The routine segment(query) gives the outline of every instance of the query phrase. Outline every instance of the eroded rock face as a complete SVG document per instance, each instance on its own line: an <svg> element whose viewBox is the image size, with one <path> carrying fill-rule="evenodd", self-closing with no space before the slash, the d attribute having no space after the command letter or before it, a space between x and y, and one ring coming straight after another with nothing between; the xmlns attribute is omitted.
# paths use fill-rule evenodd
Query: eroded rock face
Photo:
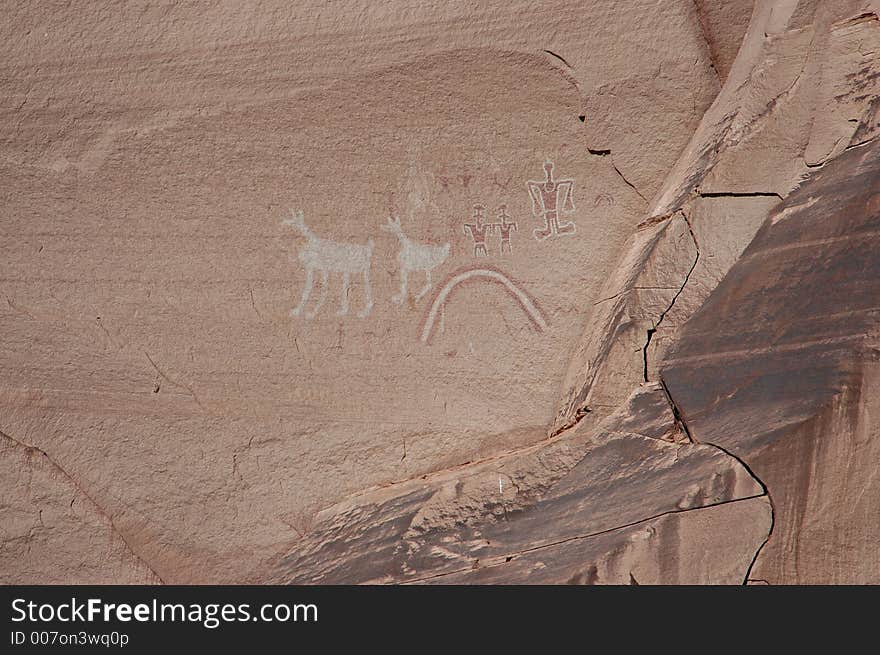
<svg viewBox="0 0 880 655"><path fill-rule="evenodd" d="M737 58L722 89L655 198L641 230L653 225L656 232L666 220L688 221L692 243L684 242L674 263L670 261L670 249L661 240L647 248L636 234L618 268L607 280L601 296L625 299L612 314L608 307L593 311L580 347L570 363L562 402L555 422L556 430L571 424L591 405L592 396L602 394L602 404L618 405L630 392L635 360L631 352L638 338L629 327L631 315L650 325L642 343L644 347L643 379L657 380L656 369L679 327L704 301L752 239L769 212L823 162L862 142L876 129L877 68L880 27L874 2L801 2L793 1L758 3ZM658 289L641 289L640 279L653 267L662 269L674 283ZM823 157L809 154L823 142Z"/></svg>
<svg viewBox="0 0 880 655"><path fill-rule="evenodd" d="M37 581L43 584L155 584L163 582L131 549L117 531L112 520L44 453L35 448L19 443L5 435L0 435L0 459L4 472L0 484L0 584L32 584Z"/></svg>
<svg viewBox="0 0 880 655"><path fill-rule="evenodd" d="M880 148L874 143L849 150L816 172L775 211L725 279L682 330L675 350L660 371L695 440L719 445L744 460L769 489L776 510L773 536L758 558L753 576L773 583L878 583L880 575L874 549L880 525L874 509L880 497L875 477L879 443L875 413L878 376L878 299L880 295L880 260L876 257L880 222Z"/></svg>
<svg viewBox="0 0 880 655"><path fill-rule="evenodd" d="M762 487L736 459L716 448L691 443L677 425L663 389L656 383L639 389L620 412L613 414L593 435L569 434L525 453L486 463L475 470L446 473L394 491L377 491L359 498L344 507L334 508L297 547L296 554L279 562L276 582L322 583L407 581L563 583L573 581L628 583L630 574L640 583L741 582L751 563L751 554L766 539L770 526L770 508ZM749 528L731 541L731 535L716 528L739 517ZM686 563L704 546L710 550L693 569ZM701 534L702 543L680 535L690 533ZM548 458L557 465L550 467L542 465ZM711 511L730 504L730 510Z"/></svg>
<svg viewBox="0 0 880 655"><path fill-rule="evenodd" d="M874 1L644 2L447 5L439 3L261 3L256 10L178 5L135 13L101 1L73 11L13 4L3 20L2 218L4 307L0 308L4 467L30 473L4 476L3 564L15 581L612 583L616 584L875 581L872 465L875 461L876 255L869 249L877 216L879 6ZM70 533L69 543L98 545L103 559L60 559L54 571L39 571L31 557L48 557Z"/></svg>
<svg viewBox="0 0 880 655"><path fill-rule="evenodd" d="M540 8L497 1L472 8L373 2L327 8L326 3L262 3L253 14L219 6L206 12L180 4L137 13L104 2L65 11L16 4L3 19L5 125L3 129L4 351L3 431L50 454L88 492L167 582L259 580L268 561L297 541L314 513L352 493L507 452L543 440L552 421L559 384L589 307L666 171L662 151L681 151L720 87L694 5L683 0L645 10L642 3L566 3ZM585 93L600 88L617 90L602 106L639 118L609 136L614 158L591 155L586 140ZM657 158L639 158L638 135L651 135ZM631 80L655 78L647 91Z"/></svg>

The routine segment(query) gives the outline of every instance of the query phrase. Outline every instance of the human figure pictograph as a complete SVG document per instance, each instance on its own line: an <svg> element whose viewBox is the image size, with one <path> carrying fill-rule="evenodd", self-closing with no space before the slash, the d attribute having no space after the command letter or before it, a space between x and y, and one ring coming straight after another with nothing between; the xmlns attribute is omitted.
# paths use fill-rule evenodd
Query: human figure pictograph
<svg viewBox="0 0 880 655"><path fill-rule="evenodd" d="M516 222L508 222L509 217L506 204L502 204L498 209L498 216L500 222L491 223L489 227L493 230L498 230L500 234L500 252L502 255L505 251L505 248L508 253L512 253L511 238L511 232L519 230Z"/></svg>
<svg viewBox="0 0 880 655"><path fill-rule="evenodd" d="M465 223L463 227L465 235L470 235L474 243L474 256L481 254L486 257L488 253L486 245L486 238L487 234L490 229L490 225L483 222L483 214L485 210L484 206L476 203L473 207L473 223Z"/></svg>
<svg viewBox="0 0 880 655"><path fill-rule="evenodd" d="M575 210L572 198L573 180L569 179L555 180L553 176L554 162L547 161L544 165L545 179L540 181L531 180L527 182L528 191L532 201L532 211L534 216L544 219L544 228L536 228L533 232L535 239L542 241L551 236L562 236L576 233L576 225L572 222L561 222L559 216L560 212L569 213Z"/></svg>

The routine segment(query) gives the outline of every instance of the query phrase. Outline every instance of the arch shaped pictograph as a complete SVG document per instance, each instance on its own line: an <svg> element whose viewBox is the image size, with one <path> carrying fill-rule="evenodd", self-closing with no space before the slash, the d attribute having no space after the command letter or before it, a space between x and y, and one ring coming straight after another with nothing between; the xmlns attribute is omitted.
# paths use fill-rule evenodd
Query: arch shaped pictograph
<svg viewBox="0 0 880 655"><path fill-rule="evenodd" d="M485 281L501 285L513 298L523 311L530 323L541 333L549 327L542 311L535 300L507 275L498 269L491 266L481 266L461 269L450 274L440 286L431 303L423 321L419 339L424 343L429 343L433 335L437 319L454 290L464 283L475 281Z"/></svg>

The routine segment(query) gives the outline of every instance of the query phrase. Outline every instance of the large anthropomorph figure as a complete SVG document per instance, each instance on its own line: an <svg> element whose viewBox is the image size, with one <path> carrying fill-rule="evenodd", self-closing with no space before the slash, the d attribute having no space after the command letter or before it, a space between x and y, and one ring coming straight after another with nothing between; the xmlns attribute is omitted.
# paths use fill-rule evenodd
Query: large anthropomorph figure
<svg viewBox="0 0 880 655"><path fill-rule="evenodd" d="M527 185L532 202L532 211L534 216L543 218L545 224L543 228L536 228L533 232L536 239L540 241L555 235L567 235L576 233L576 225L572 222L560 222L559 217L560 211L567 213L575 210L572 198L573 179L554 180L553 175L554 164L548 161L544 165L545 179L541 181L528 181Z"/></svg>

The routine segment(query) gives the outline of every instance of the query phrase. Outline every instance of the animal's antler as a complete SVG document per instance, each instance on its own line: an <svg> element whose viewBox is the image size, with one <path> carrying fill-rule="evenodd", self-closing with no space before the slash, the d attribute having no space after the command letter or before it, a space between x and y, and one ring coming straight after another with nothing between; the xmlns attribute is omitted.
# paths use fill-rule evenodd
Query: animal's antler
<svg viewBox="0 0 880 655"><path fill-rule="evenodd" d="M302 210L291 208L291 216L287 218L282 219L281 224L284 225L296 225L304 222L304 214Z"/></svg>
<svg viewBox="0 0 880 655"><path fill-rule="evenodd" d="M389 216L386 220L386 224L383 229L396 232L401 230L400 218L396 216Z"/></svg>

